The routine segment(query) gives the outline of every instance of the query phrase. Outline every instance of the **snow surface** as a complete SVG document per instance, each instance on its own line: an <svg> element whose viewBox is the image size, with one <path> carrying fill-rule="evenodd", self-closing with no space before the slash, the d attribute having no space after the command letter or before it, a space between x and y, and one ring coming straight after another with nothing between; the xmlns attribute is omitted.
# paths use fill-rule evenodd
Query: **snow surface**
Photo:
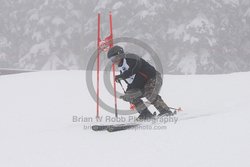
<svg viewBox="0 0 250 167"><path fill-rule="evenodd" d="M72 122L72 116L78 116L95 117L95 102L90 96L86 87L85 72L81 71L57 71L55 72L39 72L4 76L0 76L0 100L1 104L0 121L0 131L1 135L0 142L0 166L9 167L25 167L29 166L42 167L78 167L87 166L118 167L137 166L150 167L154 166L207 167L233 167L237 166L244 167L249 167L250 142L250 115L249 111L250 105L250 92L249 88L250 82L250 72L224 75L189 75L183 76L165 75L161 94L168 104L172 106L180 106L185 110L179 115L179 120L176 124L168 123L166 130L130 130L112 133L104 132L96 132L84 129L84 125L96 123ZM105 93L105 88L101 87L101 95L112 104L112 96ZM128 104L118 100L118 108L128 108ZM101 115L113 115L101 109ZM190 119L181 120L183 115L191 116ZM118 85L118 90L121 91Z"/></svg>

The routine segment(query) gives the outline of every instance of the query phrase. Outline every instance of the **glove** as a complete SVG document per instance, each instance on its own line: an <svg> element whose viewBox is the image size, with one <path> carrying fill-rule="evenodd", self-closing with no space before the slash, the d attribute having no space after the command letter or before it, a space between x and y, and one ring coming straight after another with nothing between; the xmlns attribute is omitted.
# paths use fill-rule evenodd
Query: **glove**
<svg viewBox="0 0 250 167"><path fill-rule="evenodd" d="M115 82L119 83L122 79L121 75L116 75L115 78Z"/></svg>
<svg viewBox="0 0 250 167"><path fill-rule="evenodd" d="M139 98L142 98L143 95L141 90L137 89L133 89L129 90L125 93L126 94L119 97L125 101L132 103L133 103L133 101Z"/></svg>
<svg viewBox="0 0 250 167"><path fill-rule="evenodd" d="M136 98L132 96L130 96L125 94L125 95L120 96L120 98L127 102L131 102L129 103L134 102L132 101Z"/></svg>

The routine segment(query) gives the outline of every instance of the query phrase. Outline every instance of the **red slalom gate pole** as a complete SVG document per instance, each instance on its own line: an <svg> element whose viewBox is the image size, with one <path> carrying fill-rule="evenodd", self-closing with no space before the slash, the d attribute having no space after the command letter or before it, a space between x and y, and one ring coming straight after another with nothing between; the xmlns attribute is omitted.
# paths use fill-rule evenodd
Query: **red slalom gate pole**
<svg viewBox="0 0 250 167"><path fill-rule="evenodd" d="M96 118L99 118L99 92L100 72L99 73L100 69L100 40L101 42L100 33L100 13L98 13L98 30L97 34L98 32L97 41L97 86L96 101Z"/></svg>
<svg viewBox="0 0 250 167"><path fill-rule="evenodd" d="M114 93L115 110L115 117L118 117L117 102L116 86L115 77L115 64L112 64L113 77ZM109 44L110 48L113 47L113 33L112 18L112 14L113 13L109 12L110 28L110 37L109 37L110 39Z"/></svg>
<svg viewBox="0 0 250 167"><path fill-rule="evenodd" d="M100 55L102 50L101 49L101 41L102 43L101 36L101 16L99 12L98 15L98 28L97 45L97 85L96 102L96 118L99 118L99 100L100 98L99 96L100 92L99 94L100 74ZM109 46L109 48L113 47L113 34L112 17L112 13L110 12L109 11L110 35L104 39L105 45L108 46ZM115 64L112 64L113 78L114 89L114 93L115 111L115 117L118 117L117 102L116 86L115 77Z"/></svg>

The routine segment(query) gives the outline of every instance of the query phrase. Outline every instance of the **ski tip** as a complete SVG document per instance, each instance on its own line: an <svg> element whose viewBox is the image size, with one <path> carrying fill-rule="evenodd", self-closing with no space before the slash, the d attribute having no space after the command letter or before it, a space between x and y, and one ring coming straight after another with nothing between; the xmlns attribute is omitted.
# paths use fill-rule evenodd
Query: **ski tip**
<svg viewBox="0 0 250 167"><path fill-rule="evenodd" d="M93 129L91 130L96 131L102 131L107 129L109 127L105 125L94 125L90 127Z"/></svg>
<svg viewBox="0 0 250 167"><path fill-rule="evenodd" d="M99 127L94 125L95 126L91 126L92 130L96 131L99 130Z"/></svg>

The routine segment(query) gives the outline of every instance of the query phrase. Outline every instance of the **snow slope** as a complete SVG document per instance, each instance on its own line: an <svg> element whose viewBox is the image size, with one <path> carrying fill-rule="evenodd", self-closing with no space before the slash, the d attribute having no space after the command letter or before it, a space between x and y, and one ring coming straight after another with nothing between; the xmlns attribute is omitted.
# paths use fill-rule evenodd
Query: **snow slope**
<svg viewBox="0 0 250 167"><path fill-rule="evenodd" d="M250 166L249 156L250 152L250 129L250 115L249 111L250 105L250 92L249 88L250 82L250 72L224 75L193 75L181 76L165 75L163 88L161 94L170 106L180 106L185 110L180 114L178 123L168 123L166 130L130 130L113 133L103 132L95 132L82 128L86 125L93 124L95 122L72 122L72 116L95 117L95 103L88 93L85 80L85 71L57 71L55 72L41 72L21 74L6 76L0 76L0 100L1 104L0 111L0 166L9 167L25 167L29 166L42 167L72 167L93 166L112 167L142 166L147 167L156 166L215 167L225 166L230 167L240 166L245 167ZM182 115L195 116L202 115L209 115L180 121ZM119 108L127 108L128 104L118 100ZM102 93L106 100L113 101L110 95ZM101 110L101 115L107 115L112 116L112 114Z"/></svg>

